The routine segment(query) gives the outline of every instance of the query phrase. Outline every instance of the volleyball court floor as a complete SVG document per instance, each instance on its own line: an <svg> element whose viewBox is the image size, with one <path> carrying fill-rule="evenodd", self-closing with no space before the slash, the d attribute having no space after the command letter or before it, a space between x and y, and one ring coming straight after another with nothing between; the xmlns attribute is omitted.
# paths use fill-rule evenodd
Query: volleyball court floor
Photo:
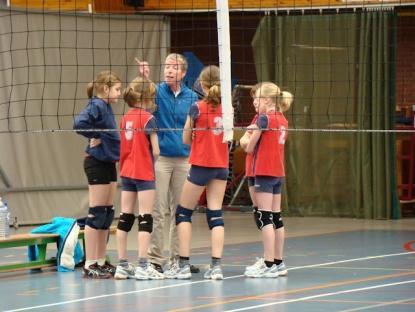
<svg viewBox="0 0 415 312"><path fill-rule="evenodd" d="M210 260L209 235L203 214L195 214L193 223L194 235L191 262L201 268L201 273L193 275L191 280L138 281L134 280L89 280L81 278L81 270L65 273L59 273L52 269L38 273L22 272L0 273L0 311L225 311L348 311L415 311L415 219L406 219L391 221L319 218L285 218L286 234L285 261L289 270L287 277L269 278L247 278L243 276L244 267L253 263L263 253L259 234L249 213L229 212L225 214L226 238L223 260L225 279L221 281L203 280L203 274ZM0 262L12 262L20 257L26 257L26 248L0 250ZM129 238L130 260L135 260L136 231ZM109 257L116 261L115 237L111 237L109 244ZM19 232L26 232L31 229L23 228Z"/></svg>

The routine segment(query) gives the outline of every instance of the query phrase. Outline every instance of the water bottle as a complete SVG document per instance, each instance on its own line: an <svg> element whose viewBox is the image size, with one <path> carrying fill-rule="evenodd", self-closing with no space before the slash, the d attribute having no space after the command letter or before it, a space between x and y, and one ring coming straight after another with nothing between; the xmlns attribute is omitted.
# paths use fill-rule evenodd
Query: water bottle
<svg viewBox="0 0 415 312"><path fill-rule="evenodd" d="M9 236L10 234L10 216L9 211L7 205L2 200L0 196L0 238L5 238Z"/></svg>

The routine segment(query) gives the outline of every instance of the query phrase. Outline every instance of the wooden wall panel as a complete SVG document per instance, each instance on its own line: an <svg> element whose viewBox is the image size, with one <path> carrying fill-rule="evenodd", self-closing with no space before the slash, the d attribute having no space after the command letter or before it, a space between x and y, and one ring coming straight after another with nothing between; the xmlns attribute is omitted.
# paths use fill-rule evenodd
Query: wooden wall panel
<svg viewBox="0 0 415 312"><path fill-rule="evenodd" d="M131 14L136 12L135 8L130 6L125 6L123 0L89 0L93 2L93 6L94 12L101 13L109 13L107 12L118 13Z"/></svg>
<svg viewBox="0 0 415 312"><path fill-rule="evenodd" d="M244 9L267 8L290 7L314 6L325 5L336 5L345 4L340 0L229 0L229 5L230 9ZM160 10L167 10L202 9L215 9L216 5L216 1L210 0L182 0L178 1L164 0L145 0L145 9Z"/></svg>
<svg viewBox="0 0 415 312"><path fill-rule="evenodd" d="M11 0L10 4L12 8L27 9L41 10L62 11L88 11L88 6L93 0Z"/></svg>

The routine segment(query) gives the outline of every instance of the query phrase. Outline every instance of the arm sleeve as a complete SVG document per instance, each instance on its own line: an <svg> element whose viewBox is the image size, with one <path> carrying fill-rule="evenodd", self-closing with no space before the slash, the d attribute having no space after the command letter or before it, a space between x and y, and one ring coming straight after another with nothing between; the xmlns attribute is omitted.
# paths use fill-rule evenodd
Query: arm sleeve
<svg viewBox="0 0 415 312"><path fill-rule="evenodd" d="M266 129L268 126L268 117L266 115L262 114L261 113L258 118L256 123L258 127L258 128L262 129Z"/></svg>
<svg viewBox="0 0 415 312"><path fill-rule="evenodd" d="M97 105L88 105L79 115L75 117L74 124L74 129L77 130L85 130L94 129L95 122L100 116L100 111ZM100 137L99 132L93 131L77 131L77 133L85 137L90 138L98 138Z"/></svg>
<svg viewBox="0 0 415 312"><path fill-rule="evenodd" d="M197 104L198 103L194 103L194 105L193 103L189 110L189 115L191 119L195 121L199 116L200 114L199 108Z"/></svg>
<svg viewBox="0 0 415 312"><path fill-rule="evenodd" d="M157 126L156 121L154 116L149 119L145 127L145 131L146 135L150 135L151 133L156 131L157 130Z"/></svg>

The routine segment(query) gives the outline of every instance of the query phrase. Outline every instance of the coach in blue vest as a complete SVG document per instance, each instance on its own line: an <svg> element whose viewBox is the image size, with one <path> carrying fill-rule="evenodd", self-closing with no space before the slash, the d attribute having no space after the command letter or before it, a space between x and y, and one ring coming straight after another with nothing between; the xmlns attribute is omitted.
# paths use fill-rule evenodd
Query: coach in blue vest
<svg viewBox="0 0 415 312"><path fill-rule="evenodd" d="M160 148L160 156L155 164L156 182L156 204L153 214L154 221L149 252L149 260L157 270L161 271L166 261L163 253L164 245L164 232L165 216L169 217L170 228L169 233L169 264L173 266L178 256L178 242L175 218L176 208L180 200L182 188L190 167L188 160L190 146L183 144L182 134L190 106L197 101L197 95L182 82L188 67L185 57L180 54L172 53L167 56L164 66L164 82L157 85L156 103L158 107L154 113L159 131L158 136ZM135 59L139 66L139 71L142 76L149 77L150 71L148 63ZM194 266L192 271L199 271Z"/></svg>

